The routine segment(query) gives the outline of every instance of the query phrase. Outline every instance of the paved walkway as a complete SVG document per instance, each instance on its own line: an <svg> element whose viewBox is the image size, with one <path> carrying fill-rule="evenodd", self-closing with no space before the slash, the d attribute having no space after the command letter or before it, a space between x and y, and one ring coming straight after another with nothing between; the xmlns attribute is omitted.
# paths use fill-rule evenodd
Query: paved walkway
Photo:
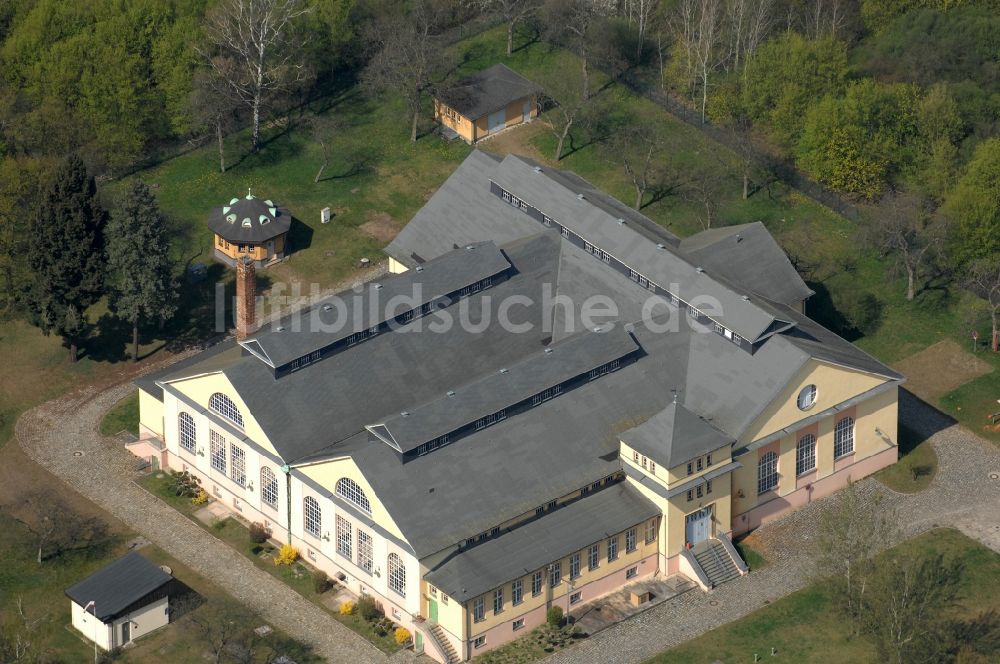
<svg viewBox="0 0 1000 664"><path fill-rule="evenodd" d="M42 405L24 414L17 422L16 435L23 449L35 460L89 499L120 519L131 529L143 535L172 556L218 585L270 623L295 638L313 646L315 652L330 662L357 664L415 661L412 651L401 651L389 658L366 640L340 623L283 583L256 567L244 557L173 509L133 483L135 460L116 439L104 438L96 431L104 412L134 389L129 383L95 394L85 390ZM73 451L82 451L84 456L74 457Z"/></svg>
<svg viewBox="0 0 1000 664"><path fill-rule="evenodd" d="M362 663L413 660L413 653L401 652L389 658L282 583L254 567L249 561L132 482L134 460L116 440L102 438L96 431L102 414L134 388L126 384L101 392L81 391L39 406L20 417L15 430L20 444L32 458L179 560L205 576L290 635L311 645L330 662ZM770 565L722 586L711 593L687 592L548 658L550 664L596 664L637 662L747 614L808 584L813 572L808 545L816 534L816 517L822 503L816 503L758 530ZM895 494L870 478L858 484L861 492L884 495L887 505L896 509L907 537L940 526L954 526L1000 553L1000 478L1000 450L907 394L900 404L900 419L931 438L939 459L939 472L926 491L910 496ZM85 453L81 458L72 456L78 450Z"/></svg>
<svg viewBox="0 0 1000 664"><path fill-rule="evenodd" d="M545 659L545 664L595 664L639 662L715 628L742 617L810 583L814 570L808 551L817 531L817 516L824 502L819 501L757 530L770 565L725 584L710 593L688 592ZM1000 474L1000 450L968 430L951 423L945 416L908 394L901 393L900 420L930 438L939 459L939 470L928 489L915 495L896 494L872 478L858 483L859 490L869 495L881 494L887 506L895 509L906 538L939 526L953 526L1000 553L1000 479L991 479L990 474Z"/></svg>

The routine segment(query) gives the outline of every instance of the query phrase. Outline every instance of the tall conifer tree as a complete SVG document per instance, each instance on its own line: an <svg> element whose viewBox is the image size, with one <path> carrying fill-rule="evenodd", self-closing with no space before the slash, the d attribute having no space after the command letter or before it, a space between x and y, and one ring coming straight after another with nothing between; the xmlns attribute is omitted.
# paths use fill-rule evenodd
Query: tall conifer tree
<svg viewBox="0 0 1000 664"><path fill-rule="evenodd" d="M105 213L97 200L95 183L81 158L72 153L58 168L32 219L28 253L32 279L28 300L34 323L46 334L59 334L68 347L71 361L76 362L78 345L87 330L86 311L102 294L104 270L104 235Z"/></svg>
<svg viewBox="0 0 1000 664"><path fill-rule="evenodd" d="M153 319L163 322L172 316L176 308L176 286L170 254L170 244L163 216L151 191L144 182L136 180L127 187L113 212L107 231L110 301L113 312L132 326L132 362L137 361L139 346L139 325L141 319Z"/></svg>

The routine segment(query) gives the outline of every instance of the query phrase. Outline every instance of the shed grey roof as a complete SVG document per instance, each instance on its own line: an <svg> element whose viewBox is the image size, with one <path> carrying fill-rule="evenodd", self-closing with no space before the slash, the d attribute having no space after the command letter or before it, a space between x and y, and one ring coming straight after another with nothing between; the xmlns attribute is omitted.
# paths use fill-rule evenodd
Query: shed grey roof
<svg viewBox="0 0 1000 664"><path fill-rule="evenodd" d="M790 305L796 305L814 293L804 282L786 255L761 222L745 224L706 230L682 240L679 248L691 263L702 266L711 272L720 274L744 288L779 303Z"/></svg>
<svg viewBox="0 0 1000 664"><path fill-rule="evenodd" d="M259 243L272 239L289 231L291 224L291 216L287 209L279 206L269 200L264 200L248 194L246 197L232 198L228 204L213 209L209 216L208 225L211 230L231 243Z"/></svg>
<svg viewBox="0 0 1000 664"><path fill-rule="evenodd" d="M411 308L415 309L438 298L506 271L511 265L491 240L466 245L462 250L453 251L411 270L366 284L360 292L352 290L320 300L308 310L279 320L261 330L243 342L244 346L264 355L272 367L280 367L291 361L345 339L355 333L385 322ZM295 329L296 319L301 329Z"/></svg>
<svg viewBox="0 0 1000 664"><path fill-rule="evenodd" d="M621 435L621 440L634 449L665 467L674 467L702 455L732 443L735 439L719 430L680 404L674 402L638 426L628 430Z"/></svg>
<svg viewBox="0 0 1000 664"><path fill-rule="evenodd" d="M657 515L659 508L626 482L614 484L544 515L537 519L469 549L458 552L425 575L426 580L460 602L476 597L504 583L539 570L550 563Z"/></svg>
<svg viewBox="0 0 1000 664"><path fill-rule="evenodd" d="M538 93L541 89L529 80L503 64L497 64L459 81L441 92L438 96L444 102L470 120L475 120L490 113L504 108L509 104Z"/></svg>
<svg viewBox="0 0 1000 664"><path fill-rule="evenodd" d="M412 410L392 415L381 423L390 440L396 444L398 451L406 453L425 443L472 423L480 418L514 405L546 390L636 351L638 347L631 335L620 326L585 331L537 352L509 366L452 390Z"/></svg>
<svg viewBox="0 0 1000 664"><path fill-rule="evenodd" d="M161 569L136 552L130 552L66 590L66 595L80 606L86 606L89 602L94 601L97 618L103 622L116 617L123 611L135 603L173 580L172 576Z"/></svg>

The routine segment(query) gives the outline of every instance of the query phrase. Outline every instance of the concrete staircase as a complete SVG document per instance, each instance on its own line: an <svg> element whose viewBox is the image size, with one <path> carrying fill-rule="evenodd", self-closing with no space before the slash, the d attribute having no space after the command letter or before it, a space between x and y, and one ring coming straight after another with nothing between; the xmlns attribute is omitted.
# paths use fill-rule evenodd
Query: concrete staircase
<svg viewBox="0 0 1000 664"><path fill-rule="evenodd" d="M691 549L695 559L709 581L709 585L713 588L738 577L745 573L734 559L727 547L718 539L713 538L701 541Z"/></svg>
<svg viewBox="0 0 1000 664"><path fill-rule="evenodd" d="M429 632L437 647L438 651L444 655L445 660L445 664L458 664L461 659L449 640L441 627L436 623L430 623Z"/></svg>

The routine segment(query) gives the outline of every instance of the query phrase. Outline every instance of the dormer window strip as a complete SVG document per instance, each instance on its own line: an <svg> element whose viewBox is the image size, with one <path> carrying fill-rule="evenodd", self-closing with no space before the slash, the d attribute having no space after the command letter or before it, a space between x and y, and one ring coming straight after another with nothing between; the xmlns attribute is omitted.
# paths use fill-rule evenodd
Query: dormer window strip
<svg viewBox="0 0 1000 664"><path fill-rule="evenodd" d="M422 456L459 438L468 433L474 433L505 420L510 416L533 408L566 392L617 370L627 361L634 356L634 350L625 356L606 363L596 368L538 392L530 397L485 416L481 417L471 424L464 425L429 442L421 444L414 450L404 453L404 457L409 456Z"/></svg>
<svg viewBox="0 0 1000 664"><path fill-rule="evenodd" d="M275 370L276 378L298 370L318 361L322 358L352 347L372 338L393 325L404 325L415 319L428 315L436 308L443 308L444 303L452 304L459 299L470 296L493 286L496 275L491 275L463 288L443 296L438 297L415 308L402 312L389 321L384 321L354 333L343 339L300 357Z"/></svg>
<svg viewBox="0 0 1000 664"><path fill-rule="evenodd" d="M676 294L660 286L644 275L578 234L506 190L491 179L491 191L512 206L524 212L546 227L559 229L561 236L630 279L641 287L667 299L678 309L686 309L691 306ZM752 352L752 345L740 335L695 309L696 314L689 314L693 320L706 320L713 325L713 331L748 352Z"/></svg>

